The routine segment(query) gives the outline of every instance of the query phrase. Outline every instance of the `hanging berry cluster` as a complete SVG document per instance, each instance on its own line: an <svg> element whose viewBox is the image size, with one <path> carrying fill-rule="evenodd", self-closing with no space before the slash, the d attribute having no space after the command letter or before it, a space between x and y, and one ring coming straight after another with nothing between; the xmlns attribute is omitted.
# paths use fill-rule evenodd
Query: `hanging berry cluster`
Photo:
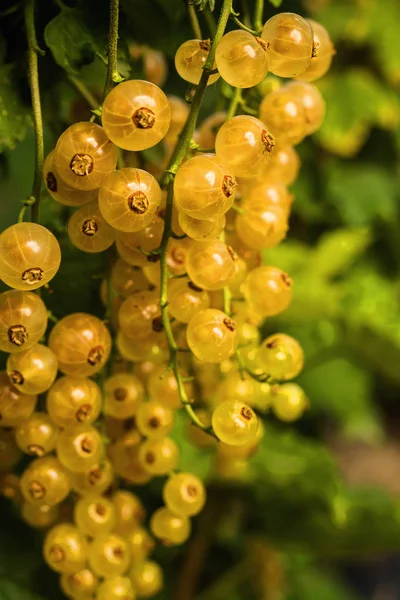
<svg viewBox="0 0 400 600"><path fill-rule="evenodd" d="M0 350L9 353L6 370L0 374L0 465L3 470L2 491L11 496L21 494L20 508L23 519L34 527L46 528L43 556L50 568L59 573L62 591L71 599L124 600L155 595L163 586L162 568L149 558L155 543L145 526L146 508L129 488L145 484L155 477L166 477L162 493L164 505L152 514L148 525L153 536L166 545L183 544L191 534L191 518L202 510L206 500L205 486L196 475L179 471L179 447L171 436L176 410L186 410L192 441L215 452L214 472L223 477L242 473L263 435L262 420L255 414L270 409L284 422L300 418L308 403L299 385L290 382L303 368L303 350L289 334L277 333L260 342L259 326L264 319L282 313L292 302L292 279L275 265L262 264L260 251L277 246L286 236L293 197L287 188L296 178L300 164L294 146L318 129L324 117L324 100L311 82L323 76L329 68L334 51L327 31L319 24L292 13L276 14L256 35L234 18L241 28L224 34L228 18L233 15L231 1L224 0L214 40L188 39L175 52L177 74L194 86L190 104L175 96L167 96L153 81L129 80L107 91L101 109L101 122L76 122L63 133L44 162L43 179L54 201L75 209L66 226L71 243L83 252L108 252L112 264L101 286L101 299L108 309L105 322L91 314L72 313L57 321L47 336L48 312L37 290L51 281L63 260L56 236L37 222L19 222L0 233L0 277L12 290L0 294ZM234 89L227 112L212 113L198 128L197 120L205 89L221 78ZM255 116L246 104L245 91L259 85L269 73L294 80L268 90ZM140 153L163 141L166 159L157 169L148 169ZM11 473L22 453L34 457L19 478ZM116 80L116 54L110 45L108 81ZM36 405L40 394L47 394L39 411ZM62 507L74 505L71 520ZM155 69L157 83L163 79L163 69ZM114 0L114 35L118 3ZM117 44L111 29L110 44Z"/></svg>

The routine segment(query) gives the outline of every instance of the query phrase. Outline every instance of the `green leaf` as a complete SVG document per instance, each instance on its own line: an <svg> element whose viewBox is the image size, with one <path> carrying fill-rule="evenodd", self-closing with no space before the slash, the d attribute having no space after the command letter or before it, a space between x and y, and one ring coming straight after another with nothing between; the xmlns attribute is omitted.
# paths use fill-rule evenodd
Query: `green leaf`
<svg viewBox="0 0 400 600"><path fill-rule="evenodd" d="M13 149L18 142L23 140L27 132L28 127L31 122L29 108L23 104L15 88L12 83L12 75L13 69L11 65L6 65L0 68L0 153L6 148Z"/></svg>
<svg viewBox="0 0 400 600"><path fill-rule="evenodd" d="M365 251L371 240L371 234L366 228L361 229L337 229L331 232L327 232L321 238L316 249L311 255L307 267L310 276L326 278L335 276L341 274Z"/></svg>
<svg viewBox="0 0 400 600"><path fill-rule="evenodd" d="M191 2L190 3L194 5L201 11L205 9L207 6L212 11L214 11L215 7L215 0L191 0Z"/></svg>
<svg viewBox="0 0 400 600"><path fill-rule="evenodd" d="M5 578L0 578L0 600L45 600L44 597L33 593L30 589L23 586L15 582Z"/></svg>
<svg viewBox="0 0 400 600"><path fill-rule="evenodd" d="M397 216L396 183L389 171L372 164L366 168L365 164L330 163L326 171L327 199L337 209L345 223L351 226L360 227L370 224L377 220L389 222Z"/></svg>
<svg viewBox="0 0 400 600"><path fill-rule="evenodd" d="M178 444L180 449L180 458L179 469L184 472L188 471L194 474L204 481L210 473L212 454L203 449L199 448L190 442L188 438L188 429L193 426L188 416L185 411L182 409L175 412L175 424L172 436Z"/></svg>
<svg viewBox="0 0 400 600"><path fill-rule="evenodd" d="M77 10L73 9L64 9L46 26L44 34L45 42L50 49L57 64L69 72L76 74L82 66L89 64L94 61L96 55L95 44L91 34L83 22L81 13Z"/></svg>

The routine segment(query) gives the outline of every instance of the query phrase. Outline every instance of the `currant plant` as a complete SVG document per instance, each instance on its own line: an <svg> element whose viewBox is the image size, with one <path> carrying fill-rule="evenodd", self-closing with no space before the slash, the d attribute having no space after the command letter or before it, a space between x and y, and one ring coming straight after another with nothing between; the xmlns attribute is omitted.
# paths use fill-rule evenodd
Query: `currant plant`
<svg viewBox="0 0 400 600"><path fill-rule="evenodd" d="M12 290L0 293L0 349L8 354L6 371L0 374L0 428L12 428L12 439L4 441L6 470L10 472L21 452L35 458L20 473L21 517L33 527L48 529L43 544L44 560L59 575L62 592L71 599L125 600L156 595L163 585L162 566L149 559L156 541L165 546L181 545L190 537L194 518L207 502L206 484L194 473L179 468L186 457L173 436L182 411L191 427L190 438L200 449L208 447L215 457L214 474L242 471L262 440L267 409L285 423L300 418L308 404L303 390L291 380L299 374L305 361L300 343L286 333L276 333L261 341L259 329L265 319L284 312L291 304L293 283L289 274L263 260L263 251L279 245L287 235L293 196L287 189L296 179L301 164L294 146L319 128L326 112L323 97L313 83L329 69L334 50L327 31L319 24L292 13L278 13L263 24L263 1L257 0L254 23L242 24L230 0L222 0L219 15L213 15L214 1L187 3L194 36L174 49L176 74L190 85L185 98L165 94L161 88L166 78L167 61L161 52L131 42L128 49L133 60L142 60L146 79L126 79L119 73L119 0L110 0L106 82L100 106L83 81L70 72L68 78L93 107L93 118L70 123L44 161L35 11L40 11L39 1L26 0L25 19L36 146L34 185L16 223L0 233L0 277ZM82 311L56 317L45 308L51 281L57 273L66 244L73 244L83 264L87 252L104 256L104 273L100 293L105 309L104 319ZM42 181L52 200L63 206L64 228L51 231L38 222ZM145 484L163 476L162 505L149 515L131 488ZM198 121L208 87L220 85L222 109ZM269 73L296 81L279 83L279 90L262 86ZM210 39L203 37L198 18L199 9L209 18ZM162 159L153 157L162 148Z"/></svg>

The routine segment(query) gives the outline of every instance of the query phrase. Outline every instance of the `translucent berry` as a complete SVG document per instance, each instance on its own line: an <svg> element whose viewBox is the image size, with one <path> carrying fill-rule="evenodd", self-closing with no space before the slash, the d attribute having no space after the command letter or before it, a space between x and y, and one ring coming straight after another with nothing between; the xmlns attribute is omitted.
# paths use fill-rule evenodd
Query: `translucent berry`
<svg viewBox="0 0 400 600"><path fill-rule="evenodd" d="M90 545L89 550L89 565L99 577L109 578L124 574L128 569L130 562L130 556L129 547L126 541L121 537L115 534L103 534L95 538Z"/></svg>
<svg viewBox="0 0 400 600"><path fill-rule="evenodd" d="M251 34L241 29L226 33L217 45L215 59L219 73L224 80L231 85L240 88L249 88L257 85L266 77L268 70L268 61L267 44L260 38L255 37Z"/></svg>
<svg viewBox="0 0 400 600"><path fill-rule="evenodd" d="M188 275L194 284L202 289L209 290L218 290L229 284L233 279L235 275L235 261L237 256L231 247L222 242L215 240L216 241L193 242L186 257L186 267Z"/></svg>
<svg viewBox="0 0 400 600"><path fill-rule="evenodd" d="M138 80L128 80L117 86L108 94L103 103L102 114L102 121L105 132L114 144L126 150L139 151L152 147L162 140L169 129L171 118L171 111L167 97L159 87L148 81Z"/></svg>
<svg viewBox="0 0 400 600"><path fill-rule="evenodd" d="M308 407L308 401L302 388L296 384L292 383L286 383L279 386L273 391L271 396L272 400L272 409L277 418L286 422L291 422L300 418Z"/></svg>
<svg viewBox="0 0 400 600"><path fill-rule="evenodd" d="M67 597L69 597L74 600L88 600L92 598L98 587L98 578L90 569L86 568L74 573L63 573L60 578L60 585L61 589Z"/></svg>
<svg viewBox="0 0 400 600"><path fill-rule="evenodd" d="M164 221L156 215L147 227L142 230L137 232L127 233L118 232L117 237L117 249L121 258L131 265L143 267L149 264L148 258L139 249L149 252L159 247L161 241L164 225Z"/></svg>
<svg viewBox="0 0 400 600"><path fill-rule="evenodd" d="M21 476L21 491L26 501L31 504L40 505L53 506L63 501L67 496L71 489L71 484L68 475L58 459L52 456L47 457L39 458L31 462Z"/></svg>
<svg viewBox="0 0 400 600"><path fill-rule="evenodd" d="M322 24L308 18L307 20L313 31L313 46L311 62L306 70L297 77L297 79L310 82L319 79L325 75L330 68L335 51L334 47L328 32Z"/></svg>
<svg viewBox="0 0 400 600"><path fill-rule="evenodd" d="M172 512L168 507L162 507L155 511L152 516L150 522L150 528L154 536L159 539L166 545L178 545L184 543L190 535L191 531L191 527L190 520L185 516Z"/></svg>
<svg viewBox="0 0 400 600"><path fill-rule="evenodd" d="M289 87L284 86L280 89L267 95L262 102L260 106L260 117L276 139L279 144L297 144L307 135L308 127L304 107L301 101L295 94L291 92Z"/></svg>
<svg viewBox="0 0 400 600"><path fill-rule="evenodd" d="M165 373L165 366L161 365L156 368L150 376L148 382L148 389L149 395L152 400L157 401L172 409L181 408L181 402L177 382L172 369ZM184 385L185 391L189 398L193 395L193 390L190 382L185 382Z"/></svg>
<svg viewBox="0 0 400 600"><path fill-rule="evenodd" d="M91 494L103 494L111 485L114 478L114 470L110 461L106 459L99 463L91 465L88 469L83 472L78 473L72 472L68 472L73 490L82 495Z"/></svg>
<svg viewBox="0 0 400 600"><path fill-rule="evenodd" d="M269 70L274 74L281 77L294 77L300 75L306 71L310 64L313 51L313 32L308 22L302 17L293 13L280 13L270 18L264 25L261 36L266 43L269 61Z"/></svg>
<svg viewBox="0 0 400 600"><path fill-rule="evenodd" d="M21 515L24 521L31 527L39 529L47 528L55 524L59 516L59 506L36 505L26 502L24 502L21 509Z"/></svg>
<svg viewBox="0 0 400 600"><path fill-rule="evenodd" d="M7 362L7 373L13 386L25 394L39 394L48 390L51 386L56 378L58 367L57 357L48 347L41 344L36 344L25 351L9 355Z"/></svg>
<svg viewBox="0 0 400 600"><path fill-rule="evenodd" d="M104 382L104 413L118 419L125 419L131 417L136 413L138 408L144 397L144 389L142 384L136 376L126 373L121 373L112 376Z"/></svg>
<svg viewBox="0 0 400 600"><path fill-rule="evenodd" d="M244 444L253 440L257 436L258 422L258 418L250 407L244 403L232 400L227 400L215 408L212 417L212 426L215 433L220 440L225 443L234 446Z"/></svg>
<svg viewBox="0 0 400 600"><path fill-rule="evenodd" d="M77 527L84 533L89 536L94 537L98 535L111 532L116 522L116 514L114 506L110 500L100 495L94 494L88 494L79 499L75 505L74 510L74 520Z"/></svg>
<svg viewBox="0 0 400 600"><path fill-rule="evenodd" d="M117 160L117 149L109 139L104 129L95 123L85 122L80 122L72 125L60 136L55 149L54 164L57 172L65 184L81 191L89 191L99 188L110 174L115 169Z"/></svg>
<svg viewBox="0 0 400 600"><path fill-rule="evenodd" d="M109 331L102 321L93 315L82 313L73 313L60 320L53 329L49 338L49 346L58 359L60 371L67 375L83 377L92 375L101 369L107 361L111 350L111 337Z"/></svg>
<svg viewBox="0 0 400 600"><path fill-rule="evenodd" d="M166 505L175 514L187 516L193 516L199 513L204 506L206 499L206 494L204 486L200 479L191 473L179 473L171 475L164 485L163 490L163 498Z"/></svg>
<svg viewBox="0 0 400 600"><path fill-rule="evenodd" d="M67 206L71 206L75 207L82 206L97 199L97 190L81 190L68 186L61 178L56 170L54 163L54 149L47 156L44 163L43 176L46 188L52 198L61 204Z"/></svg>
<svg viewBox="0 0 400 600"><path fill-rule="evenodd" d="M26 394L13 386L6 371L0 371L0 427L16 427L28 419L33 412L37 402L37 395Z"/></svg>
<svg viewBox="0 0 400 600"><path fill-rule="evenodd" d="M44 334L46 330L48 321L46 306L38 295L30 292L18 291L12 291L0 293L0 350L10 353L18 352L26 350L36 344Z"/></svg>
<svg viewBox="0 0 400 600"><path fill-rule="evenodd" d="M204 290L195 285L192 281L185 278L172 280L168 288L168 309L171 316L181 322L188 323L193 316L198 312L210 307L210 299L208 293Z"/></svg>
<svg viewBox="0 0 400 600"><path fill-rule="evenodd" d="M23 222L10 226L0 234L0 278L9 286L16 289L30 291L38 288L49 282L56 274L60 266L61 258L60 246L54 235L46 228L35 223Z"/></svg>
<svg viewBox="0 0 400 600"><path fill-rule="evenodd" d="M45 560L51 569L60 573L74 573L84 569L87 558L88 550L88 545L84 534L72 525L65 523L54 526L47 534L44 543L43 551Z"/></svg>
<svg viewBox="0 0 400 600"><path fill-rule="evenodd" d="M227 119L227 114L221 110L217 112L213 113L203 121L199 128L195 133L195 140L199 145L202 149L214 149L215 145L215 139L220 127L224 124Z"/></svg>
<svg viewBox="0 0 400 600"><path fill-rule="evenodd" d="M305 115L307 135L310 135L319 129L324 119L326 110L325 103L321 93L315 85L301 81L293 82L286 85L285 89L296 96L303 106Z"/></svg>
<svg viewBox="0 0 400 600"><path fill-rule="evenodd" d="M50 452L55 448L59 431L58 427L49 417L45 412L35 412L27 419L17 427L15 432L16 442L20 449L25 453L37 457L41 457Z"/></svg>
<svg viewBox="0 0 400 600"><path fill-rule="evenodd" d="M242 177L252 177L262 172L267 168L275 142L274 138L264 123L255 117L239 115L230 119L219 129L216 137L215 146L217 156L227 163L235 176Z"/></svg>
<svg viewBox="0 0 400 600"><path fill-rule="evenodd" d="M70 428L82 423L89 424L96 420L99 416L101 405L101 392L99 386L91 379L66 376L58 379L49 390L47 396L47 410L52 420L61 427L66 428Z"/></svg>
<svg viewBox="0 0 400 600"><path fill-rule="evenodd" d="M165 82L168 72L168 66L166 58L162 52L149 47L146 45L129 44L129 50L131 57L135 60L142 60L144 73L146 81L149 81L161 87Z"/></svg>
<svg viewBox="0 0 400 600"><path fill-rule="evenodd" d="M251 271L245 280L242 287L247 300L254 311L265 317L277 315L287 309L292 300L292 281L286 273L277 268L268 266L262 266Z"/></svg>
<svg viewBox="0 0 400 600"><path fill-rule="evenodd" d="M144 507L140 499L134 494L126 490L117 490L112 497L112 501L116 517L114 532L119 535L124 536L141 525L145 518L146 514Z"/></svg>
<svg viewBox="0 0 400 600"><path fill-rule="evenodd" d="M257 198L254 194L253 199L249 199L242 203L243 214L239 214L236 219L235 225L237 233L243 242L247 243L250 248L259 249L264 249L271 248L279 244L286 236L288 225L287 211L282 207L270 204L261 196Z"/></svg>
<svg viewBox="0 0 400 600"><path fill-rule="evenodd" d="M181 99L180 97L172 95L167 96L171 111L171 121L169 129L165 137L165 141L172 142L176 141L184 126L186 122L189 112L189 107L188 103Z"/></svg>
<svg viewBox="0 0 400 600"><path fill-rule="evenodd" d="M200 241L209 240L217 240L225 228L226 220L225 215L219 215L203 220L196 219L183 212L180 212L178 218L179 220L179 224L183 231L187 235L192 239Z"/></svg>
<svg viewBox="0 0 400 600"><path fill-rule="evenodd" d="M288 380L294 378L301 372L304 362L304 353L299 343L292 337L288 335L279 333L270 336L263 341L257 353L257 358L261 369L273 379L282 380Z"/></svg>
<svg viewBox="0 0 400 600"><path fill-rule="evenodd" d="M141 465L152 475L163 475L167 474L178 465L179 457L179 451L175 441L168 437L157 439L149 439L141 444L139 451L138 458Z"/></svg>
<svg viewBox="0 0 400 600"><path fill-rule="evenodd" d="M271 156L271 160L265 172L264 176L268 182L273 182L285 186L289 186L296 180L300 167L300 160L298 155L294 148L288 144L284 146L279 146L274 148L274 151ZM261 182L262 181L263 175L260 175Z"/></svg>
<svg viewBox="0 0 400 600"><path fill-rule="evenodd" d="M194 84L198 84L202 75L204 66L207 60L211 48L211 44L210 40L203 40L193 39L185 42L179 47L175 55L175 67L181 78L190 83ZM214 83L219 77L219 72L210 76L208 80L207 85ZM214 61L213 69L217 67Z"/></svg>
<svg viewBox="0 0 400 600"><path fill-rule="evenodd" d="M78 425L73 428L61 431L57 443L57 454L58 458L64 467L70 471L80 473L84 472L99 461L104 451L102 439L97 429L88 425Z"/></svg>
<svg viewBox="0 0 400 600"><path fill-rule="evenodd" d="M13 432L8 430L0 429L0 473L4 472L8 473L22 458L22 453L16 444L14 437Z"/></svg>
<svg viewBox="0 0 400 600"><path fill-rule="evenodd" d="M166 436L172 431L174 423L174 415L173 410L159 401L154 399L142 404L139 408L136 417L136 425L140 433L144 436L150 438L158 438Z"/></svg>
<svg viewBox="0 0 400 600"><path fill-rule="evenodd" d="M194 355L200 360L213 363L219 363L228 358L235 352L237 344L236 323L222 311L215 309L206 309L196 314L189 323L187 329L187 341L190 348Z"/></svg>
<svg viewBox="0 0 400 600"><path fill-rule="evenodd" d="M152 561L146 561L134 564L130 573L130 577L138 596L146 598L156 595L163 587L163 574L160 566L156 563Z"/></svg>
<svg viewBox="0 0 400 600"><path fill-rule="evenodd" d="M132 294L125 300L121 306L119 313L119 323L121 330L126 337L133 339L149 335L161 325L160 318L159 293L155 291L144 291Z"/></svg>
<svg viewBox="0 0 400 600"><path fill-rule="evenodd" d="M102 252L111 246L114 242L116 238L116 232L105 220L100 212L97 202L94 202L82 207L73 214L68 223L68 235L72 244L81 250L92 253Z"/></svg>
<svg viewBox="0 0 400 600"><path fill-rule="evenodd" d="M118 576L104 581L99 585L96 596L96 600L135 600L136 596L131 580L127 577L122 577Z"/></svg>
<svg viewBox="0 0 400 600"><path fill-rule="evenodd" d="M147 558L154 548L155 544L153 539L145 528L141 527L137 527L126 534L126 538L131 551L132 564L137 564L143 561Z"/></svg>
<svg viewBox="0 0 400 600"><path fill-rule="evenodd" d="M174 197L178 208L190 216L197 219L206 219L224 214L229 210L234 202L237 184L235 179L228 165L215 155L208 154L194 157L185 162L179 169L174 180Z"/></svg>

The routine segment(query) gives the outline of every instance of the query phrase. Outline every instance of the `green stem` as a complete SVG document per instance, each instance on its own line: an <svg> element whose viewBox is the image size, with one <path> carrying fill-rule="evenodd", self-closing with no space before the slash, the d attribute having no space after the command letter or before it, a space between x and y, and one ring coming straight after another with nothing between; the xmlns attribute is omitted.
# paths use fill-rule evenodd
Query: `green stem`
<svg viewBox="0 0 400 600"><path fill-rule="evenodd" d="M35 138L35 164L34 179L30 195L27 200L27 204L32 206L31 218L33 222L38 223L40 218L39 209L41 187L44 157L44 140L38 69L38 46L35 27L35 9L34 0L26 0L24 13L26 32L28 44L28 65L29 83L31 95L33 122Z"/></svg>
<svg viewBox="0 0 400 600"><path fill-rule="evenodd" d="M238 19L238 18L233 12L230 16L233 21L238 25L238 27L244 30L253 35L259 35L260 30L255 30L248 27Z"/></svg>
<svg viewBox="0 0 400 600"><path fill-rule="evenodd" d="M197 15L197 13L194 5L189 3L188 4L188 12L193 32L196 39L202 40L203 38L201 29Z"/></svg>
<svg viewBox="0 0 400 600"><path fill-rule="evenodd" d="M81 79L72 74L68 74L68 79L69 81L81 95L86 101L90 108L94 110L98 108L99 102Z"/></svg>
<svg viewBox="0 0 400 600"><path fill-rule="evenodd" d="M254 12L254 26L255 30L261 32L263 25L264 2L264 0L256 0Z"/></svg>
<svg viewBox="0 0 400 600"><path fill-rule="evenodd" d="M103 101L113 87L113 84L121 81L121 77L118 71L117 59L118 39L119 8L119 0L110 0L109 24L108 39L108 50L107 75L103 95Z"/></svg>
<svg viewBox="0 0 400 600"><path fill-rule="evenodd" d="M239 88L235 88L228 108L227 113L226 120L230 120L229 119L235 116L238 106L241 104L242 100L242 90Z"/></svg>

